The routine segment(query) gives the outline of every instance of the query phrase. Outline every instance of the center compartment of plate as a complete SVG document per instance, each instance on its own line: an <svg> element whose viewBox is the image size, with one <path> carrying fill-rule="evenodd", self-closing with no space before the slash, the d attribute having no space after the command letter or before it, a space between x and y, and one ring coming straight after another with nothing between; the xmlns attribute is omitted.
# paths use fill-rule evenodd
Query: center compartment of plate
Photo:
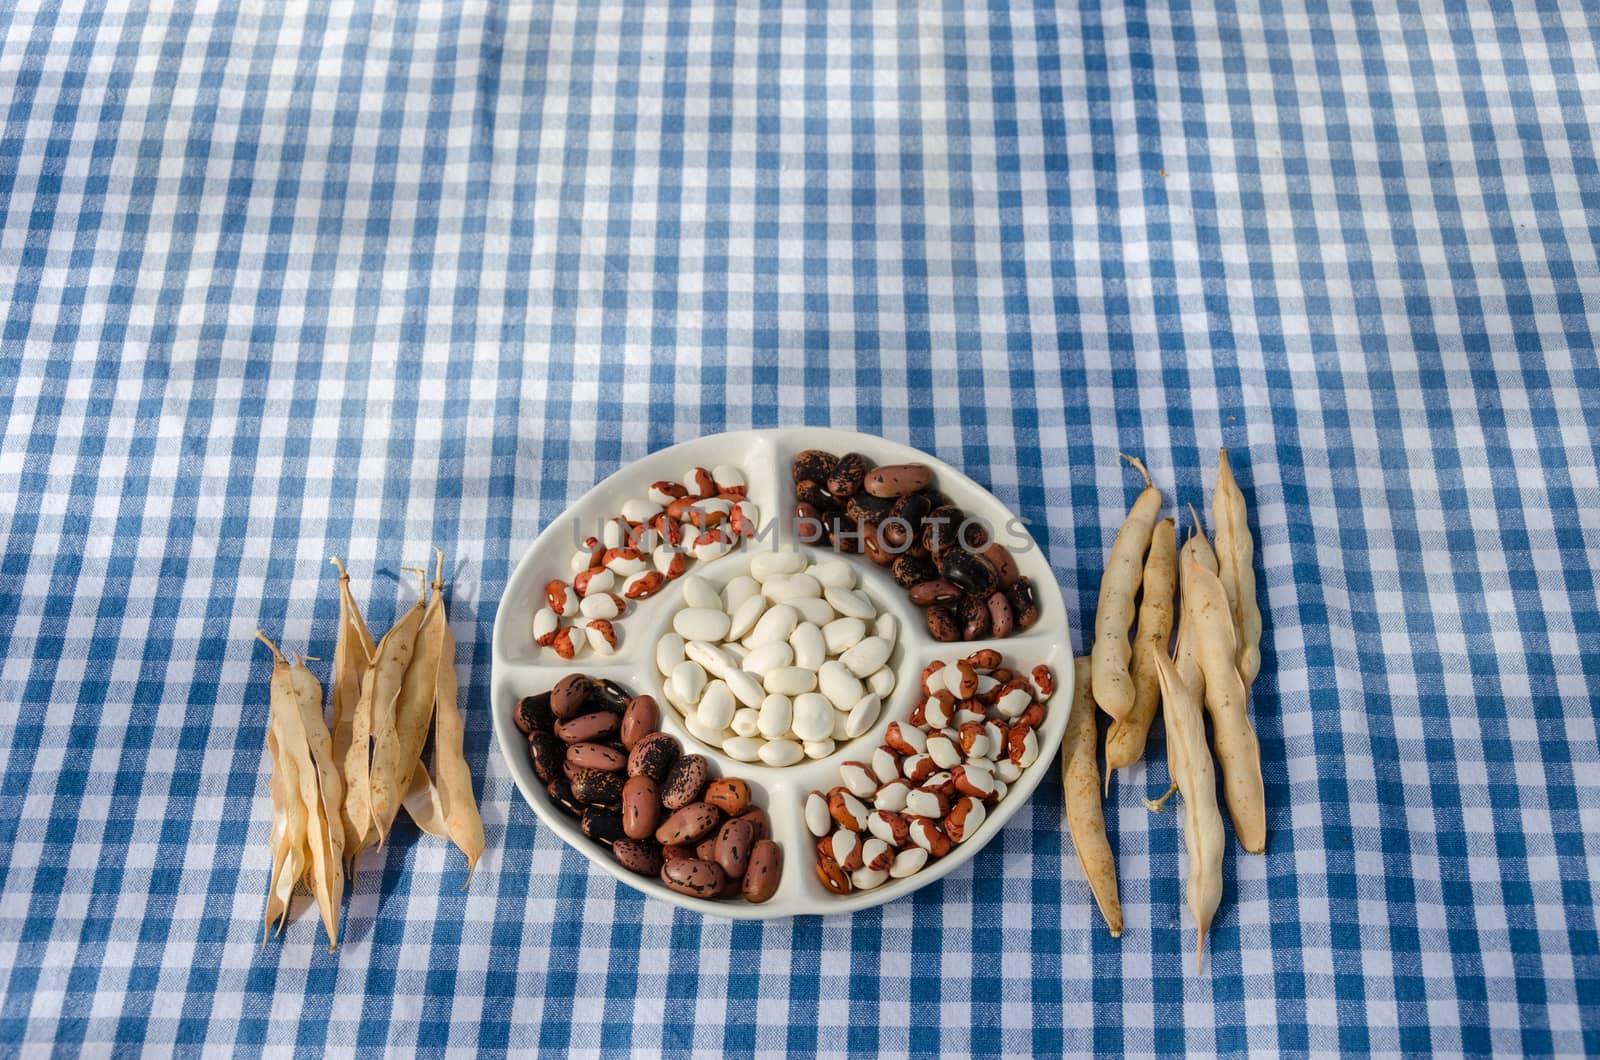
<svg viewBox="0 0 1600 1060"><path fill-rule="evenodd" d="M869 732L902 682L904 611L887 576L828 550L792 547L743 552L712 563L675 583L654 640L653 665L662 697L692 738L734 760L779 768L830 757Z"/></svg>

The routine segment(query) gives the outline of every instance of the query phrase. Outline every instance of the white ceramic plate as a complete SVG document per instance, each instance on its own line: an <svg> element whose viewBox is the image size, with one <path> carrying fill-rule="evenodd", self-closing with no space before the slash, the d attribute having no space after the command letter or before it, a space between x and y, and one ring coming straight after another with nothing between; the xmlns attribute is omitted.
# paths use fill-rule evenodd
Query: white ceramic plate
<svg viewBox="0 0 1600 1060"><path fill-rule="evenodd" d="M715 434L655 452L606 478L546 528L522 557L500 602L493 633L492 707L495 732L507 765L527 801L540 819L601 869L649 895L701 913L748 919L847 912L890 902L947 875L976 854L1029 798L1047 770L1054 769L1067 718L1073 678L1069 631L1058 586L1041 550L1031 540L1022 546L1015 535L1026 534L1003 504L960 472L918 450L861 433L819 428L783 428ZM794 505L791 462L796 453L812 447L838 454L856 450L878 465L921 461L936 469L936 487L968 514L988 520L1000 542L1011 544L1020 573L1032 580L1041 616L1031 629L1004 639L941 645L928 634L924 615L885 572L863 556L846 556L879 608L899 616L903 632L892 658L898 680L876 724L858 739L841 742L831 757L784 768L737 762L691 736L664 697L654 661L654 645L682 604L682 579L651 599L636 604L618 624L621 645L611 657L587 653L571 663L532 643L532 620L548 580L567 577L578 526L588 535L626 499L644 496L650 482L678 479L692 467L734 463L745 471L750 499L758 505L763 521L792 518ZM576 821L555 807L531 768L525 737L516 729L512 714L521 697L545 691L573 670L613 679L634 694L651 693L662 704L663 726L691 752L706 755L716 775L741 777L751 783L754 802L767 810L774 838L783 848L783 876L776 895L766 903L696 900L618 866L604 846L582 834ZM911 877L840 897L826 891L814 873L815 842L802 821L805 794L837 786L841 762L869 760L891 721L905 718L919 695L920 672L932 659L960 657L981 647L997 647L1008 666L1048 664L1058 686L1039 736L1039 755L971 839ZM771 536L713 562L692 564L689 570L720 586L747 566L751 549L775 547Z"/></svg>

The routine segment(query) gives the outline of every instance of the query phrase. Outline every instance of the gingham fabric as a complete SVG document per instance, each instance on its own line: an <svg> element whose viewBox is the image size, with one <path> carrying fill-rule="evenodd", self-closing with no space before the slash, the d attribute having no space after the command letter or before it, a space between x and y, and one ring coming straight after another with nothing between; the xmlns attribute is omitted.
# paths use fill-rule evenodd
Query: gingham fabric
<svg viewBox="0 0 1600 1060"><path fill-rule="evenodd" d="M77 10L18 0L0 15L0 1054L472 1052L991 1056L1072 1052L1600 1054L1600 768L1595 705L1600 698L1600 364L1597 8L1582 4L1290 3L836 4L244 3L219 9ZM1204 503L1224 443L1252 507L1265 638L1252 704L1266 779L1270 852L1249 858L1230 842L1221 909L1199 974L1182 896L1179 815L1143 809L1168 780L1159 737L1107 807L1128 927L1108 938L1065 836L1055 776L971 864L911 898L859 915L734 924L642 899L563 846L522 802L490 738L490 627L511 567L542 526L611 469L666 444L726 428L807 423L852 427L916 445L963 468L1029 520L1063 585L1079 651L1108 546L1137 484L1116 453L1142 454L1171 501ZM364 862L336 956L305 898L283 938L259 946L270 814L263 743L269 662L253 631L330 658L338 614L333 552L346 557L376 629L408 603L396 567L445 548L468 738L490 848L466 890L460 855L410 834Z"/></svg>

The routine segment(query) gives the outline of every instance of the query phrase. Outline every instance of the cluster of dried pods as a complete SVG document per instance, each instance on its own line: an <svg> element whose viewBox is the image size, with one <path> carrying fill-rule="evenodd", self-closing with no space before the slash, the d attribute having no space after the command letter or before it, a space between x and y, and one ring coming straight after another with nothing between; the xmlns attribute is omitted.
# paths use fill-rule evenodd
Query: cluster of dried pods
<svg viewBox="0 0 1600 1060"><path fill-rule="evenodd" d="M1120 935L1122 923L1114 861L1106 835L1096 752L1095 706L1112 718L1105 739L1107 793L1112 773L1141 759L1154 718L1165 707L1170 791L1149 806L1156 811L1174 791L1182 795L1188 875L1186 893L1198 928L1197 963L1202 959L1204 940L1220 899L1224 845L1211 750L1207 746L1201 708L1210 716L1224 799L1238 839L1248 853L1265 853L1265 805L1259 746L1247 712L1248 689L1259 669L1261 618L1255 599L1253 547L1245 502L1223 448L1213 498L1214 550L1191 506L1195 526L1180 552L1173 519L1159 520L1162 498L1140 461L1127 457L1146 482L1118 533L1102 578L1091 655L1078 661L1074 699L1063 744L1062 767L1068 823L1082 867L1113 936ZM1168 655L1175 612L1174 589L1179 595L1175 655Z"/></svg>
<svg viewBox="0 0 1600 1060"><path fill-rule="evenodd" d="M419 599L376 644L351 593L348 574L338 557L330 559L340 570L340 627L334 655L331 731L322 714L322 688L300 657L291 664L261 631L256 635L273 650L272 715L267 744L272 761L273 865L263 940L275 919L281 931L296 883L306 876L319 906L332 950L337 947L339 914L347 874L353 879L361 851L385 840L402 805L421 830L451 841L468 857L469 876L484 848L484 834L464 753L464 733L454 666L455 645L444 606L443 553L436 550L436 570L430 599L424 570L402 568L419 576ZM433 774L421 760L431 731L433 739Z"/></svg>

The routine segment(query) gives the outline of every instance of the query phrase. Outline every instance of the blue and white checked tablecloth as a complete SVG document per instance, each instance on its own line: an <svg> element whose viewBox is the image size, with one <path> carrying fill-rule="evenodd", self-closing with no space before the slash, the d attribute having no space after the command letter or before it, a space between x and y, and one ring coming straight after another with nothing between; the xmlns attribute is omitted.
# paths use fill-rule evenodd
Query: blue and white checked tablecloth
<svg viewBox="0 0 1600 1060"><path fill-rule="evenodd" d="M1032 3L266 3L77 11L11 0L0 27L0 1052L488 1050L725 1055L1270 1052L1600 1053L1600 950L1593 879L1600 868L1600 606L1593 569L1600 556L1600 267L1600 7L1571 3L1268 2ZM595 872L536 823L490 744L490 624L510 567L542 525L602 475L656 447L724 428L802 423L850 426L916 444L964 468L1035 523L1080 629L1092 612L1103 555L1135 487L1115 453L1140 452L1177 498L1198 501L1226 442L1255 511L1266 640L1253 704L1268 784L1270 855L1231 858L1207 969L1196 976L1182 917L1179 820L1139 805L1167 783L1160 742L1109 811L1128 931L1108 939L1062 832L1055 778L972 865L905 901L855 916L732 925L651 902ZM490 851L464 893L459 858L438 842L401 842L367 862L334 957L309 909L259 952L268 869L264 626L293 646L331 646L338 614L331 551L347 556L380 627L407 601L394 569L435 542L457 561L452 613Z"/></svg>

